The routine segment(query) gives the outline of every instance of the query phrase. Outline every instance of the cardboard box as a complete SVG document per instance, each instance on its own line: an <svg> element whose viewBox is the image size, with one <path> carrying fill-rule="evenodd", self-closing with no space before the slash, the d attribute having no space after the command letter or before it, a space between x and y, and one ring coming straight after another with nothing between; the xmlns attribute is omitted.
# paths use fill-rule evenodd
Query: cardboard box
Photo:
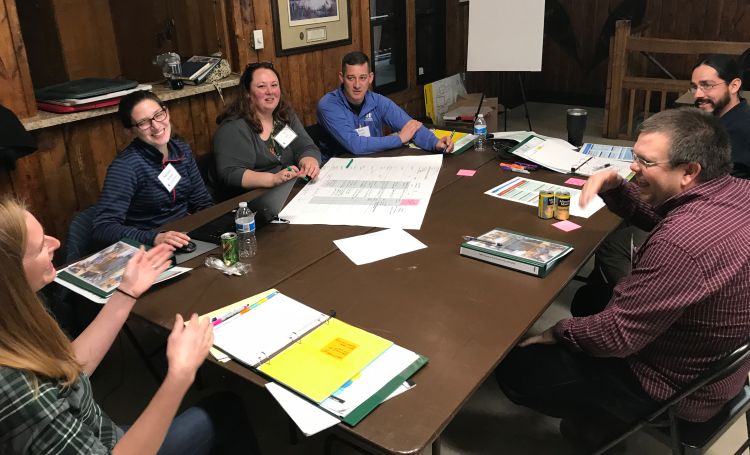
<svg viewBox="0 0 750 455"><path fill-rule="evenodd" d="M482 94L476 93L458 96L455 102L451 105L443 116L444 126L448 129L456 129L469 130L473 129L473 116L476 114ZM503 108L498 103L498 98L485 98L482 102L482 107L480 111L484 116L487 126L488 133L497 132L498 116L499 109Z"/></svg>

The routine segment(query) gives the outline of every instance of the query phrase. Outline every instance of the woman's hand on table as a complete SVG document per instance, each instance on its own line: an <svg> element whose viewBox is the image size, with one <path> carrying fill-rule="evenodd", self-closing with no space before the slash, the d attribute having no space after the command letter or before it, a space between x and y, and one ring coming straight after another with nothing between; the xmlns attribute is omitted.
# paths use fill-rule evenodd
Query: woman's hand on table
<svg viewBox="0 0 750 455"><path fill-rule="evenodd" d="M298 177L302 178L307 177L312 180L316 178L320 171L320 166L318 160L311 156L307 156L300 159L300 167Z"/></svg>

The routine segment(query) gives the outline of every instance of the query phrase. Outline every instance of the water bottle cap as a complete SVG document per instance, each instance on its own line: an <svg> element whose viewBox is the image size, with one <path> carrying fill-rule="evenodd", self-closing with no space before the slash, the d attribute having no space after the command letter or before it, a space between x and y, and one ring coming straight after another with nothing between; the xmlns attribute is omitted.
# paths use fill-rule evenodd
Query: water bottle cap
<svg viewBox="0 0 750 455"><path fill-rule="evenodd" d="M245 201L239 203L239 207L243 208L247 207L247 202L243 202Z"/></svg>
<svg viewBox="0 0 750 455"><path fill-rule="evenodd" d="M478 113L478 118L483 118L483 114L481 112L479 115Z"/></svg>

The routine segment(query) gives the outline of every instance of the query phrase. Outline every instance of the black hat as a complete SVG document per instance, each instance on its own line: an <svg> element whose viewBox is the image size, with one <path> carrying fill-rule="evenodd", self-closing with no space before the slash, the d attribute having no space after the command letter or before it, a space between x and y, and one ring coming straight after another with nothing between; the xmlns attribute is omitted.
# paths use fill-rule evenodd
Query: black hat
<svg viewBox="0 0 750 455"><path fill-rule="evenodd" d="M33 152L37 149L36 141L32 135L27 132L22 124L13 112L1 105L0 106L0 166L6 169L11 170L15 169L15 161L20 158Z"/></svg>

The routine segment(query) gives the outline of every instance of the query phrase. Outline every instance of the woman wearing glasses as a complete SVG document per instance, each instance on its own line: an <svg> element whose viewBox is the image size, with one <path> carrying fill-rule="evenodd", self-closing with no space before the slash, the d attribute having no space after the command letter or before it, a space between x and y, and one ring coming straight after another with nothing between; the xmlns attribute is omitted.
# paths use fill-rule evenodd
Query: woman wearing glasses
<svg viewBox="0 0 750 455"><path fill-rule="evenodd" d="M235 194L254 188L270 188L294 178L315 179L319 173L321 158L320 151L306 132L302 124L282 95L278 74L270 62L248 64L239 82L244 89L236 101L225 110L217 119L219 126L213 141L218 183L228 194Z"/></svg>
<svg viewBox="0 0 750 455"><path fill-rule="evenodd" d="M164 104L155 94L145 91L138 91L123 97L119 105L118 116L122 124L134 139L110 164L98 204L93 229L93 239L103 244L110 244L126 237L151 245L166 243L177 248L187 245L190 239L186 234L174 231L158 232L160 226L212 205L212 201L199 172L189 146L172 135L169 112Z"/></svg>

